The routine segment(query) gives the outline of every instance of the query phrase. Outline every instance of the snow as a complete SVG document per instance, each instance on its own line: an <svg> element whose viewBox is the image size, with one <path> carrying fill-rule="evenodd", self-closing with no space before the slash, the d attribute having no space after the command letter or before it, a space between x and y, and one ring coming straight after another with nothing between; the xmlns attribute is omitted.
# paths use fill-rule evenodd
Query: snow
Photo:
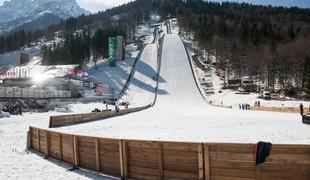
<svg viewBox="0 0 310 180"><path fill-rule="evenodd" d="M54 112L40 113L24 113L23 116L11 116L10 118L6 117L0 119L0 158L2 161L0 164L0 179L80 179L84 180L91 179L112 179L114 178L99 176L98 174L79 170L72 172L67 170L71 168L70 165L51 160L45 160L41 157L35 154L25 152L26 144L26 136L29 126L44 128L47 128L49 124L49 116L71 114L88 113L97 108L101 110L107 108L102 102L84 103L77 102L77 103L64 106L59 106ZM155 87L154 82L151 78L156 71L157 67L157 58L152 55L157 55L155 45L148 45L142 55L140 61L137 65L137 69L126 96L132 100L139 103L138 92L144 93L144 96L148 96L147 101L145 99L140 100L141 104L148 103L154 98L154 93L150 92L142 92L142 89L150 86ZM90 64L90 70L100 81L107 81L107 79L111 79L110 81L115 84L119 84L119 89L122 88L131 70L131 65L138 53L135 46L132 44L127 47L130 55L127 55L126 60L118 63L118 68L110 68L105 65L106 59L101 60L98 62L100 70L96 71ZM153 37L153 30L145 26L138 35L144 33L146 33L145 39L147 44ZM30 65L35 65L40 63L40 59L29 62ZM144 71L145 66L147 70L152 70L151 73ZM151 55L151 59L147 57ZM114 107L108 106L110 109ZM132 96L137 96L133 98Z"/></svg>
<svg viewBox="0 0 310 180"><path fill-rule="evenodd" d="M301 118L298 114L248 111L242 111L235 109L227 109L214 107L207 104L203 99L195 83L182 41L177 35L166 35L163 46L161 71L157 103L154 107L144 111L123 117L118 117L103 121L99 121L75 126L59 128L58 131L103 137L133 139L157 140L172 141L214 142L222 142L255 143L259 141L268 141L273 143L288 144L310 144L310 127L301 123Z"/></svg>
<svg viewBox="0 0 310 180"><path fill-rule="evenodd" d="M239 104L249 104L254 107L255 102L260 101L261 106L268 107L298 107L302 103L306 107L310 107L310 101L305 101L286 97L286 100L267 100L259 98L260 94L258 93L241 94L238 91L229 89L223 90L224 81L216 74L216 70L214 66L208 64L210 70L206 72L202 71L201 69L194 65L194 71L199 84L207 82L213 85L211 87L204 89L200 84L200 88L204 94L205 99L209 102L211 101L213 105L229 107L235 108L239 109ZM191 55L195 54L193 51L194 42L192 41L193 37L187 36L183 36L182 38L184 42L186 42L189 51ZM177 33L179 29L177 23L173 20L172 25L174 30L171 32ZM216 57L209 55L211 62L216 62ZM213 92L209 94L207 92Z"/></svg>
<svg viewBox="0 0 310 180"><path fill-rule="evenodd" d="M10 114L6 112L0 112L0 118L9 118L10 116Z"/></svg>
<svg viewBox="0 0 310 180"><path fill-rule="evenodd" d="M145 44L150 43L152 42L154 38L153 33L154 33L154 29L149 27L149 25L143 24L144 25L140 25L138 30L138 34L137 32L136 36L141 37L139 39L144 41Z"/></svg>
<svg viewBox="0 0 310 180"><path fill-rule="evenodd" d="M114 93L114 97L118 97L125 85L127 81L131 71L136 58L137 58L139 52L135 44L128 44L126 47L126 55L125 60L117 62L117 67L108 67L108 59L104 59L98 60L97 65L97 70L93 62L88 65L89 69L87 72L90 76L97 81L102 83L108 85L113 88ZM154 37L153 33L154 29L149 27L149 26L144 24L139 26L138 32L134 35L141 40L146 44L153 42ZM142 69L137 71L143 71ZM151 55L153 54L148 54Z"/></svg>
<svg viewBox="0 0 310 180"><path fill-rule="evenodd" d="M260 95L256 93L244 94L240 94L239 95L237 91L227 90L222 90L222 94L215 90L215 94L209 96L209 99L214 103L212 104L220 105L222 101L224 106L231 106L234 108L238 108L239 104L243 104L244 103L249 104L253 107L256 101L260 101L261 105L261 106L268 107L299 107L300 103L303 103L304 107L308 107L310 106L310 102L308 101L294 100L265 100L257 97Z"/></svg>
<svg viewBox="0 0 310 180"><path fill-rule="evenodd" d="M114 138L131 139L194 142L222 142L255 143L259 141L268 141L281 144L310 144L310 127L301 123L301 118L298 114L249 111L243 111L236 109L227 109L210 106L205 102L196 85L184 47L180 38L175 34L165 36L162 52L157 102L155 106L144 111L110 119L55 129L57 131L88 135ZM105 178L97 174L79 170L72 172L68 171L70 165L51 160L45 160L41 157L32 153L27 154L24 150L26 145L26 132L30 126L48 128L49 116L76 113L87 113L96 108L105 109L105 104L99 103L78 103L69 105L58 111L67 110L71 113L54 112L42 113L26 113L22 116L15 116L0 119L0 157L2 161L0 165L0 177L4 179L110 179L109 176ZM129 101L135 106L148 103L153 99L155 82L152 78L157 71L157 58L156 45L152 44L146 46L137 65L135 74L124 99ZM102 70L110 72L100 65L101 71L94 71L93 75L100 80L109 78L116 84L123 83L120 73L128 74L128 61L123 70L103 74ZM235 95L228 96L227 101L233 102ZM176 33L177 29L171 32Z"/></svg>
<svg viewBox="0 0 310 180"><path fill-rule="evenodd" d="M90 77L91 77L97 81L102 83L108 85L113 88L115 97L121 92L127 80L133 65L135 58L136 57L129 57L131 58L127 58L123 61L117 62L117 66L115 67L110 67L106 64L104 63L100 64L100 62L97 66L97 69L93 68L87 71Z"/></svg>
<svg viewBox="0 0 310 180"><path fill-rule="evenodd" d="M120 101L127 102L129 102L131 108L132 107L139 107L148 105L153 103L155 97L156 81L154 78L156 76L157 72L157 45L155 44L148 44L144 49L139 60L138 61L135 68L135 73L125 94L121 99Z"/></svg>
<svg viewBox="0 0 310 180"><path fill-rule="evenodd" d="M34 126L43 127L48 127L48 122L49 116L57 114L53 112L48 113L38 114L34 113L34 114L27 113L22 116L13 116L10 118L4 118L0 120L0 135L1 139L0 148L0 157L1 161L0 166L0 178L3 179L64 179L62 180L71 179L104 179L103 177L98 175L94 173L85 172L80 170L72 172L68 171L72 166L56 161L50 160L45 160L41 157L37 155L32 153L28 153L24 151L26 147L26 133L30 125Z"/></svg>

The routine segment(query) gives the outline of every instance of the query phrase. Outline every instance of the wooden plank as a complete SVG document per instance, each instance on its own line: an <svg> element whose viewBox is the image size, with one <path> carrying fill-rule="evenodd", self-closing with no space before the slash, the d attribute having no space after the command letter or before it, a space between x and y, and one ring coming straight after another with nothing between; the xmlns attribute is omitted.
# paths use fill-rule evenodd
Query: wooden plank
<svg viewBox="0 0 310 180"><path fill-rule="evenodd" d="M119 140L119 152L120 156L119 154L120 158L120 170L121 172L120 173L122 178L125 178L124 167L123 153L122 150L122 140Z"/></svg>
<svg viewBox="0 0 310 180"><path fill-rule="evenodd" d="M271 154L266 160L266 162L277 163L297 164L299 164L309 163L310 161L310 156L307 154L299 154L295 155L291 154L292 155L284 154Z"/></svg>
<svg viewBox="0 0 310 180"><path fill-rule="evenodd" d="M95 138L95 147L96 159L96 163L97 171L100 171L100 167L101 169L100 164L100 151L99 147L100 149L99 144L99 139L97 138Z"/></svg>
<svg viewBox="0 0 310 180"><path fill-rule="evenodd" d="M27 142L26 149L29 150L31 149L31 139L32 139L31 135L31 131L30 129L27 133Z"/></svg>
<svg viewBox="0 0 310 180"><path fill-rule="evenodd" d="M132 177L130 178L125 179L127 180L158 180L158 177L155 175L151 175L144 173L130 172L130 173Z"/></svg>
<svg viewBox="0 0 310 180"><path fill-rule="evenodd" d="M261 165L261 171L268 172L284 172L288 174L293 174L306 175L310 176L310 162L304 164L290 163L265 163Z"/></svg>
<svg viewBox="0 0 310 180"><path fill-rule="evenodd" d="M132 172L137 173L149 175L158 177L158 170L156 169L145 168L139 167L135 167L131 166L130 168L129 166L130 172L130 173ZM131 176L133 175L129 176L132 178L135 178Z"/></svg>
<svg viewBox="0 0 310 180"><path fill-rule="evenodd" d="M284 173L274 172L262 172L261 178L264 180L309 180L310 178L310 176L305 175L293 174Z"/></svg>
<svg viewBox="0 0 310 180"><path fill-rule="evenodd" d="M237 177L225 176L211 176L211 179L214 180L255 180L255 178L241 178Z"/></svg>
<svg viewBox="0 0 310 180"><path fill-rule="evenodd" d="M210 144L210 152L224 152L237 153L241 154L244 153L248 154L249 153L254 153L255 147L255 145L249 144Z"/></svg>
<svg viewBox="0 0 310 180"><path fill-rule="evenodd" d="M261 180L261 165L256 165L256 167L255 171L256 175L255 176L256 180Z"/></svg>
<svg viewBox="0 0 310 180"><path fill-rule="evenodd" d="M63 159L62 152L62 134L61 133L57 134L59 135L59 158L62 162Z"/></svg>
<svg viewBox="0 0 310 180"><path fill-rule="evenodd" d="M164 170L175 171L180 171L178 170L182 169L182 172L192 173L199 174L199 172L198 163L194 165L188 164L179 164L165 163L164 161Z"/></svg>
<svg viewBox="0 0 310 180"><path fill-rule="evenodd" d="M72 135L73 143L73 150L74 160L74 164L77 168L79 165L79 157L78 144L78 140L76 136Z"/></svg>
<svg viewBox="0 0 310 180"><path fill-rule="evenodd" d="M143 151L145 152L139 151L141 152L137 151L128 151L129 155L130 153L130 158L133 159L144 161L157 161L158 159L158 151L150 150L152 151ZM175 159L179 159L177 158L179 157L164 156L164 159L168 159L169 157L173 158L175 158L170 160L173 161ZM178 158L181 159L182 157Z"/></svg>
<svg viewBox="0 0 310 180"><path fill-rule="evenodd" d="M119 152L120 156L119 154L120 158L120 169L121 173L120 171L121 177L122 179L126 179L128 178L127 175L127 161L125 165L124 153L125 155L124 151L123 140L119 140ZM126 170L125 168L126 165Z"/></svg>
<svg viewBox="0 0 310 180"><path fill-rule="evenodd" d="M47 130L43 131L45 132L45 136L43 137L45 137L44 142L45 140L45 155L49 156L49 134Z"/></svg>
<svg viewBox="0 0 310 180"><path fill-rule="evenodd" d="M150 168L155 169L159 167L159 162L157 161L142 161L134 159L132 159L130 158L128 162L129 164L129 166L134 166L139 167Z"/></svg>
<svg viewBox="0 0 310 180"><path fill-rule="evenodd" d="M198 179L198 174L188 173L187 173L180 171L169 171L165 170L164 172L165 176L165 179L186 179L191 180Z"/></svg>
<svg viewBox="0 0 310 180"><path fill-rule="evenodd" d="M36 129L37 137L37 147L38 149L36 150L40 151L40 138L39 129Z"/></svg>
<svg viewBox="0 0 310 180"><path fill-rule="evenodd" d="M256 174L256 172L251 170L247 170L233 169L223 169L215 168L211 168L211 175L214 176L226 176L242 178L255 178Z"/></svg>
<svg viewBox="0 0 310 180"><path fill-rule="evenodd" d="M294 154L292 155L301 154L310 154L310 146L308 145L272 145L272 154Z"/></svg>
<svg viewBox="0 0 310 180"><path fill-rule="evenodd" d="M251 170L255 170L255 162L251 161L242 161L234 160L236 161L226 160L220 160L216 159L218 160L210 160L210 163L213 168L219 168L230 169L234 169Z"/></svg>
<svg viewBox="0 0 310 180"><path fill-rule="evenodd" d="M198 157L196 157L197 155L197 148L196 146L196 151L186 151L178 150L180 151L174 150L163 150L165 155L168 156L181 156L185 158L189 158L195 160L193 161L198 161Z"/></svg>
<svg viewBox="0 0 310 180"><path fill-rule="evenodd" d="M89 158L86 157L81 154L79 154L79 167L85 168L91 170L95 170L97 169L96 165L95 154L93 154L93 157Z"/></svg>
<svg viewBox="0 0 310 180"><path fill-rule="evenodd" d="M199 180L204 180L204 158L203 145L201 144L199 144L197 149L198 151L198 162Z"/></svg>
<svg viewBox="0 0 310 180"><path fill-rule="evenodd" d="M156 149L158 147L157 144L158 143L143 141L127 141L128 145L128 149L129 149L133 147L147 149Z"/></svg>
<svg viewBox="0 0 310 180"><path fill-rule="evenodd" d="M205 180L210 180L210 173L211 175L210 166L210 155L209 150L210 146L206 144L204 144L204 165L205 171L204 176L205 174Z"/></svg>
<svg viewBox="0 0 310 180"><path fill-rule="evenodd" d="M254 163L253 153L249 154L232 153L230 152L212 152L208 153L210 154L210 159L213 160L223 160L240 161L253 161Z"/></svg>
<svg viewBox="0 0 310 180"><path fill-rule="evenodd" d="M197 152L197 143L180 143L166 142L161 143L163 144L163 150L171 150L184 151L188 151Z"/></svg>
<svg viewBox="0 0 310 180"><path fill-rule="evenodd" d="M123 160L123 164L124 178L128 178L129 177L128 170L128 148L127 141L123 140L122 143Z"/></svg>
<svg viewBox="0 0 310 180"><path fill-rule="evenodd" d="M164 176L164 172L163 161L163 155L162 144L160 143L158 143L158 154L157 152L158 156L158 176L159 180L162 180Z"/></svg>

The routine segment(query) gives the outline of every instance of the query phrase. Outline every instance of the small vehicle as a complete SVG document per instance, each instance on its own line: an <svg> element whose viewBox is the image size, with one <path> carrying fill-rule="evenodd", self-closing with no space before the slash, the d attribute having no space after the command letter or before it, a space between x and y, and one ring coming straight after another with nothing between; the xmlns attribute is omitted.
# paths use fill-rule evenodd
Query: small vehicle
<svg viewBox="0 0 310 180"><path fill-rule="evenodd" d="M271 95L270 91L263 91L262 96L262 98L267 99L271 99Z"/></svg>

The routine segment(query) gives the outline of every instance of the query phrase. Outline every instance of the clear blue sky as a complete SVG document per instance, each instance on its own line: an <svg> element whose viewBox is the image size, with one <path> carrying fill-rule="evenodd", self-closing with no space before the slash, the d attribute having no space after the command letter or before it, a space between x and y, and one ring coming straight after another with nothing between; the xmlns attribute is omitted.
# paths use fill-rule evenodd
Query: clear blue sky
<svg viewBox="0 0 310 180"><path fill-rule="evenodd" d="M123 3L131 1L132 0L77 0L78 4L82 7L92 12L96 12L100 10L103 10L107 8L123 4ZM275 6L288 6L286 7L295 6L306 8L310 8L310 0L228 0L229 1L242 2L246 2L256 4L260 4L267 5L269 4ZM227 1L227 0L210 0L212 1L216 1L220 2ZM0 0L0 4L1 4L6 0Z"/></svg>

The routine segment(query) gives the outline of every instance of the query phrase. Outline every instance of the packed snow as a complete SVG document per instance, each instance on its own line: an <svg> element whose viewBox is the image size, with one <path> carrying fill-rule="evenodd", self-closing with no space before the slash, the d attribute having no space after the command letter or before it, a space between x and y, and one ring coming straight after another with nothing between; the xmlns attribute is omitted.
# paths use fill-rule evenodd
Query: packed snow
<svg viewBox="0 0 310 180"><path fill-rule="evenodd" d="M30 126L44 128L48 128L50 116L59 115L77 114L82 113L88 113L97 108L100 110L106 109L106 105L101 102L84 103L82 102L77 102L67 105L57 107L54 112L40 113L24 113L23 116L13 116L9 117L8 114L1 114L0 125L0 160L8 160L0 162L0 179L80 179L84 180L91 179L114 179L116 178L106 177L90 172L79 170L72 172L68 170L72 167L67 164L52 160L45 160L41 157L30 152L26 152L26 136ZM135 74L126 96L127 100L135 101L139 98L137 93L140 92L149 98L141 100L140 105L145 103L149 104L154 97L155 93L150 88L148 92L140 90L151 87L155 88L156 81L152 79L153 74L156 73L157 63L157 52L156 45L147 45L142 55L140 61L137 65L136 73ZM93 68L94 64L90 64L90 71L95 72L90 75L97 75L96 77L101 81L105 82L108 78L116 84L120 83L119 89L123 88L131 70L134 59L138 54L137 48L134 44L130 44L127 48L128 52L126 60L118 63L119 69L115 68L109 68L106 63L106 59L99 60L98 67L107 74L111 76L105 76L104 72L97 71ZM145 43L150 43L153 39L153 28L147 29L147 26L142 26L141 31L139 31L137 35L145 33ZM35 65L40 63L41 59L31 60L30 65ZM119 78L120 71L123 71L123 77ZM146 68L153 71L144 71L145 66ZM109 109L115 108L109 105L108 104ZM149 58L146 56L152 56Z"/></svg>
<svg viewBox="0 0 310 180"><path fill-rule="evenodd" d="M127 102L129 103L130 107L139 107L148 105L153 103L154 102L156 85L157 65L158 64L157 57L157 45L155 44L148 44L144 49L139 60L138 61L135 68L135 73L125 94L121 99L120 101Z"/></svg>
<svg viewBox="0 0 310 180"><path fill-rule="evenodd" d="M57 129L58 131L97 136L116 138L137 139L158 140L181 141L208 142L234 142L255 143L259 141L269 141L273 143L306 144L310 144L310 127L301 123L301 117L297 114L288 114L268 112L243 111L235 109L228 109L218 108L208 105L203 99L197 87L190 68L190 64L187 58L186 52L181 40L178 35L166 35L163 46L161 61L160 79L158 93L158 98L155 107L142 112L131 114L127 116L114 118L107 120Z"/></svg>
<svg viewBox="0 0 310 180"><path fill-rule="evenodd" d="M208 105L198 90L183 43L179 36L175 34L170 34L165 37L161 55L161 66L158 80L159 84L157 92L158 97L155 106L144 111L120 117L78 125L54 129L58 131L87 135L116 138L173 141L208 142L234 142L255 143L259 141L269 141L273 143L288 144L310 144L310 127L301 123L301 117L297 114L247 111L219 108ZM29 126L47 128L49 116L73 113L87 113L95 108L104 109L105 105L99 102L86 104L80 103L69 105L64 108L60 108L56 112L40 113L26 113L22 116L3 117L0 121L0 157L2 161L0 165L0 177L7 179L110 179L110 177L103 177L93 173L79 170L73 172L69 171L70 165L51 160L45 160L41 157L32 153L28 153L24 151L26 144L26 134ZM123 98L129 101L135 106L150 102L154 97L153 91L156 83L152 77L157 74L157 48L154 43L146 46L137 65L137 69L126 94ZM113 79L119 76L106 76L97 71L97 78L101 80L107 77ZM171 32L176 33L177 28ZM145 39L151 42L151 38Z"/></svg>
<svg viewBox="0 0 310 180"><path fill-rule="evenodd" d="M58 115L63 113L50 112L46 113L26 113L22 116L13 116L10 118L6 118L0 119L0 157L1 161L0 166L0 179L14 179L18 180L31 179L57 179L61 180L76 179L86 180L95 179L113 179L106 176L106 178L95 173L78 170L73 172L68 170L73 166L54 160L45 160L41 157L37 155L30 152L25 152L26 146L26 136L29 126L41 127L44 128L48 127L49 117L53 115ZM77 110L84 110L81 107Z"/></svg>

